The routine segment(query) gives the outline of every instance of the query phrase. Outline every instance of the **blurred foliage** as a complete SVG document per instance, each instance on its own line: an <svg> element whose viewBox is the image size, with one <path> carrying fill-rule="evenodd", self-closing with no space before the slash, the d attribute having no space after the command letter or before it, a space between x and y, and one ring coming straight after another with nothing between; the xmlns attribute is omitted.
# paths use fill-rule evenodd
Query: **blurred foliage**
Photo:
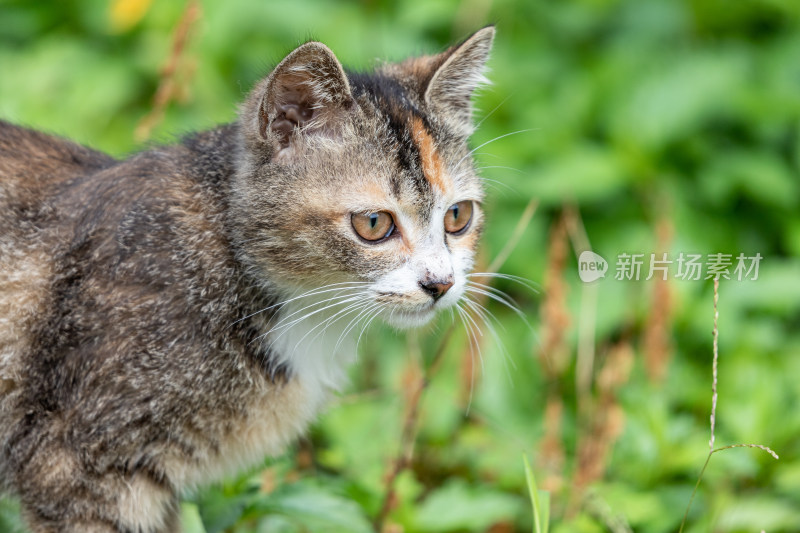
<svg viewBox="0 0 800 533"><path fill-rule="evenodd" d="M347 66L364 69L379 59L437 51L489 22L497 23L498 35L491 65L493 85L479 94L478 162L491 190L482 260L486 264L501 251L531 196L540 199L540 209L502 270L542 285L539 296L505 279L495 284L516 299L532 327L501 306L487 305L497 318L500 344L487 332L474 354L460 332L449 345L440 369L423 395L413 462L397 478L385 532L531 531L533 523L521 456L528 453L541 488L550 491L552 532L636 531L657 533L676 530L708 448L711 375L712 286L710 281L615 281L613 260L621 253L762 254L758 281L723 280L720 291L720 365L717 443L754 442L769 445L782 456L778 462L758 450L738 449L714 455L691 512L688 532L798 531L800 527L800 157L800 2L793 0L450 0L274 1L206 1L174 68L174 86L153 133L157 143L234 118L238 104L252 85L297 44L312 37L327 43ZM187 532L369 531L384 502L386 475L398 453L410 388L434 352L443 324L407 338L377 326L368 333L349 389L294 449L239 479L188 496L182 511ZM70 137L119 156L144 147L133 134L150 113L185 5L181 2L85 0L34 2L0 0L0 117ZM611 263L607 278L586 286L579 281L574 248L588 244ZM0 501L0 531L18 528L17 505Z"/></svg>

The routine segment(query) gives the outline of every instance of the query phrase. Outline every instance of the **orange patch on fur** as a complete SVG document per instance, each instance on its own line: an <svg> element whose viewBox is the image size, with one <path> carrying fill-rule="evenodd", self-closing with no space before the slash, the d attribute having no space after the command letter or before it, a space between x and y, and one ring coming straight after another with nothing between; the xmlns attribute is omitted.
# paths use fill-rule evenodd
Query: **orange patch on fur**
<svg viewBox="0 0 800 533"><path fill-rule="evenodd" d="M451 183L446 178L441 158L435 148L433 139L424 126L420 118L414 118L412 121L412 137L420 152L423 173L426 179L437 189L443 194Z"/></svg>

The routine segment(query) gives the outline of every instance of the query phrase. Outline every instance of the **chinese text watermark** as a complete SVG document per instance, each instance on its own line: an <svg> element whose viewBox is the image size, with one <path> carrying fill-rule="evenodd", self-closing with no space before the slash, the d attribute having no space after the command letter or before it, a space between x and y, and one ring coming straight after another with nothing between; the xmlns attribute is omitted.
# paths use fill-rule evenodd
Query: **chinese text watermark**
<svg viewBox="0 0 800 533"><path fill-rule="evenodd" d="M681 252L677 257L664 253L620 253L616 258L614 279L632 281L657 279L666 280L672 275L672 279L685 280L700 280L721 279L743 281L754 281L758 279L759 267L762 257L760 253L749 256L741 252L737 255L724 253L694 254ZM580 279L588 283L604 277L609 267L608 262L600 255L590 251L585 251L580 254L578 261L578 270Z"/></svg>

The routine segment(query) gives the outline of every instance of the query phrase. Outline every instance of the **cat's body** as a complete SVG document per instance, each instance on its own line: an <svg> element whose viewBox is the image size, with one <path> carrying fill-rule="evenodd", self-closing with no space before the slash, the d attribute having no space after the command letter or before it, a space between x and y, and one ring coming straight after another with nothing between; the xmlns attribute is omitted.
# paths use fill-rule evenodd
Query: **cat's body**
<svg viewBox="0 0 800 533"><path fill-rule="evenodd" d="M0 121L0 485L21 498L26 518L34 531L154 533L177 530L177 498L183 489L217 480L280 450L308 425L331 392L342 384L345 365L354 355L352 320L364 322L378 315L398 325L424 323L439 309L453 304L463 290L481 223L481 191L465 142L471 130L469 99L478 82L494 33L490 27L443 54L382 66L375 74L345 74L330 50L315 42L297 48L253 91L237 122L119 161L72 143Z"/></svg>

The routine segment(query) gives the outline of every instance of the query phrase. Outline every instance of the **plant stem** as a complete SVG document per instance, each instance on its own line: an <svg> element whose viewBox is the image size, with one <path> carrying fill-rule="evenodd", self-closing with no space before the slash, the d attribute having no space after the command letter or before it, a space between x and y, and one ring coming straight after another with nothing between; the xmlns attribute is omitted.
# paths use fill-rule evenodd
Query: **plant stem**
<svg viewBox="0 0 800 533"><path fill-rule="evenodd" d="M719 279L714 279L714 314L713 337L713 352L712 375L712 406L710 418L710 434L709 447L710 453L713 453L715 438L715 417L718 395L717 391L718 375L718 320L719 314L718 309L719 287Z"/></svg>
<svg viewBox="0 0 800 533"><path fill-rule="evenodd" d="M683 517L678 533L682 533L692 504L697 491L701 481L704 473L707 467L711 457L715 451L710 451L707 456L706 460L702 468L692 493Z"/></svg>

